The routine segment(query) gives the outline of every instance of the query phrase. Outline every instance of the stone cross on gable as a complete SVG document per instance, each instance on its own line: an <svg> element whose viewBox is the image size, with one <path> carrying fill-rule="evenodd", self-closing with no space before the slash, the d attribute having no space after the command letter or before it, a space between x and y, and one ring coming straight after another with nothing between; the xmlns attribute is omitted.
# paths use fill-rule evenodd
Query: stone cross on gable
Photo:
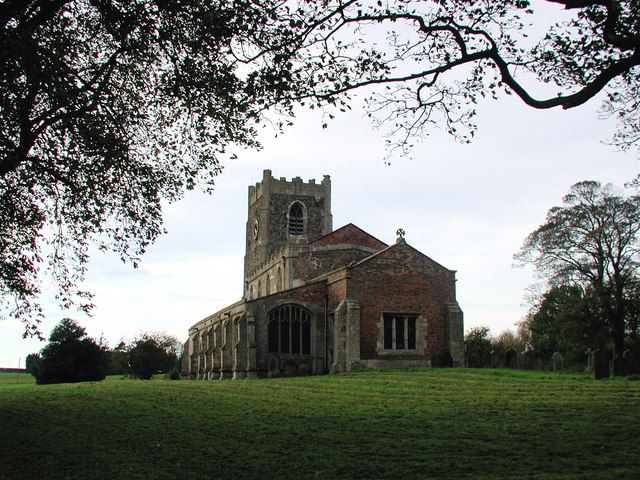
<svg viewBox="0 0 640 480"><path fill-rule="evenodd" d="M396 232L397 237L397 241L404 239L405 234L405 230L401 228L398 228Z"/></svg>

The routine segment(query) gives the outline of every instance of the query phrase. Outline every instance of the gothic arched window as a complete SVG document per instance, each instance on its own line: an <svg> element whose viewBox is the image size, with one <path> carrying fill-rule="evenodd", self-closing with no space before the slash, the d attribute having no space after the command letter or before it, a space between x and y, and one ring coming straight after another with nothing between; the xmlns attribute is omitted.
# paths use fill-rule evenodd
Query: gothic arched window
<svg viewBox="0 0 640 480"><path fill-rule="evenodd" d="M298 305L289 304L278 307L270 312L268 316L269 321L268 326L268 348L270 353L283 353L302 354L307 355L311 353L311 313L304 308Z"/></svg>
<svg viewBox="0 0 640 480"><path fill-rule="evenodd" d="M302 235L304 232L304 212L302 204L299 202L294 202L291 206L289 210L288 223L288 230L289 234L296 235Z"/></svg>

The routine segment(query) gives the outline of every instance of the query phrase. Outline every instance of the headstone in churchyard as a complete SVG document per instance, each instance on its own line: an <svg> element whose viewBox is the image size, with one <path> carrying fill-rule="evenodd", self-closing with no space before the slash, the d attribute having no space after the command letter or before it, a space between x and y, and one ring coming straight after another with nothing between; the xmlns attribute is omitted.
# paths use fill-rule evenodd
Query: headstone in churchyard
<svg viewBox="0 0 640 480"><path fill-rule="evenodd" d="M268 376L271 377L279 377L280 375L279 362L279 357L275 356L271 356L268 360Z"/></svg>
<svg viewBox="0 0 640 480"><path fill-rule="evenodd" d="M535 354L533 350L528 350L523 353L523 365L525 369L535 369Z"/></svg>
<svg viewBox="0 0 640 480"><path fill-rule="evenodd" d="M627 370L627 374L640 374L640 353L636 350L628 350L630 349L624 351L623 356L625 365Z"/></svg>
<svg viewBox="0 0 640 480"><path fill-rule="evenodd" d="M608 378L610 375L610 356L608 351L601 349L597 349L592 353L593 357L593 361L592 361L595 379Z"/></svg>
<svg viewBox="0 0 640 480"><path fill-rule="evenodd" d="M511 348L505 351L505 367L514 369L517 368L517 352L513 349Z"/></svg>
<svg viewBox="0 0 640 480"><path fill-rule="evenodd" d="M584 373L588 374L592 374L594 373L593 362L593 353L590 349L587 352L587 365L584 371Z"/></svg>
<svg viewBox="0 0 640 480"><path fill-rule="evenodd" d="M497 351L492 351L491 354L491 368L498 368L502 366L502 355Z"/></svg>
<svg viewBox="0 0 640 480"><path fill-rule="evenodd" d="M564 359L563 354L557 351L552 355L552 359L553 371L556 372L564 371Z"/></svg>

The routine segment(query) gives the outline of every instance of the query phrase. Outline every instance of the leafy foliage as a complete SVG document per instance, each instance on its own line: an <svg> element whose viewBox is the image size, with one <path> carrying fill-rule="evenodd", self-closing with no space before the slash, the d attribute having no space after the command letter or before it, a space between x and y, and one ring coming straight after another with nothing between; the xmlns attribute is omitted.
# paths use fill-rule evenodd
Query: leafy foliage
<svg viewBox="0 0 640 480"><path fill-rule="evenodd" d="M27 356L25 360L25 367L26 371L32 375L34 375L37 369L40 362L40 358L39 354L35 353L34 353L27 355Z"/></svg>
<svg viewBox="0 0 640 480"><path fill-rule="evenodd" d="M632 298L637 289L638 280L640 236L640 196L636 194L622 195L615 194L612 186L586 180L572 186L569 193L563 198L563 205L554 207L548 212L546 222L528 236L516 258L521 262L533 264L538 274L551 286L571 285L587 293L589 319L599 321L599 325L585 325L590 344L596 344L604 331L613 344L617 363L624 349L625 331L635 324L636 312ZM568 295L569 291L560 290L551 291L537 322L556 330L558 326L552 326L547 319L552 316L558 321L557 312L549 312L557 302L553 297L561 294ZM567 308L582 308L574 302L569 302ZM575 312L568 311L569 315L575 319Z"/></svg>
<svg viewBox="0 0 640 480"><path fill-rule="evenodd" d="M489 328L485 326L471 328L464 336L464 343L466 355L468 359L469 367L474 367L476 368L488 366L490 362L490 358L492 347L490 332Z"/></svg>
<svg viewBox="0 0 640 480"><path fill-rule="evenodd" d="M601 319L601 313L597 308L598 303L591 288L585 292L578 286L561 285L550 289L544 294L537 305L533 307L530 313L519 326L527 332L527 343L531 347L538 357L548 361L556 350L564 354L567 364L585 364L587 351L606 347L609 336L608 330Z"/></svg>
<svg viewBox="0 0 640 480"><path fill-rule="evenodd" d="M151 379L152 375L161 372L169 372L177 366L178 359L181 347L180 343L176 338L161 332L160 333L144 334L133 342L127 349L126 354L127 372L133 376L146 380Z"/></svg>
<svg viewBox="0 0 640 480"><path fill-rule="evenodd" d="M109 358L106 346L86 336L86 331L73 320L66 318L61 321L52 331L49 338L49 342L41 351L38 359L34 362L33 369L30 373L34 375L38 384L62 383L103 380L107 374Z"/></svg>
<svg viewBox="0 0 640 480"><path fill-rule="evenodd" d="M177 201L185 190L199 185L210 192L230 144L256 147L254 127L268 98L283 87L271 67L241 59L238 54L261 45L258 27L271 21L277 1L140 0L135 2L116 0L13 0L0 3L0 300L1 314L23 319L26 333L39 335L38 324L43 315L39 300L43 269L48 271L57 287L57 298L62 307L77 306L87 312L91 307L91 294L81 289L91 244L115 252L135 265L147 246L163 231L161 215L163 201Z"/></svg>

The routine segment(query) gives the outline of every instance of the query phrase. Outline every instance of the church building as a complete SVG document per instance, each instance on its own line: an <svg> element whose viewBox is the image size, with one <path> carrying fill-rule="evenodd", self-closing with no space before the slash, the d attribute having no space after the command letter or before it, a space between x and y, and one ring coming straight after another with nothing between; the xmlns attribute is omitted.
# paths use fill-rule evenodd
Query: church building
<svg viewBox="0 0 640 480"><path fill-rule="evenodd" d="M456 300L455 271L446 268L408 244L401 229L394 244L388 245L351 223L333 231L331 208L331 183L328 175L319 184L312 180L273 178L270 170L265 170L261 182L249 187L244 268L244 292L241 300L199 321L190 328L182 365L183 375L195 379L249 378L334 373L370 367L426 367L463 365L463 314Z"/></svg>

